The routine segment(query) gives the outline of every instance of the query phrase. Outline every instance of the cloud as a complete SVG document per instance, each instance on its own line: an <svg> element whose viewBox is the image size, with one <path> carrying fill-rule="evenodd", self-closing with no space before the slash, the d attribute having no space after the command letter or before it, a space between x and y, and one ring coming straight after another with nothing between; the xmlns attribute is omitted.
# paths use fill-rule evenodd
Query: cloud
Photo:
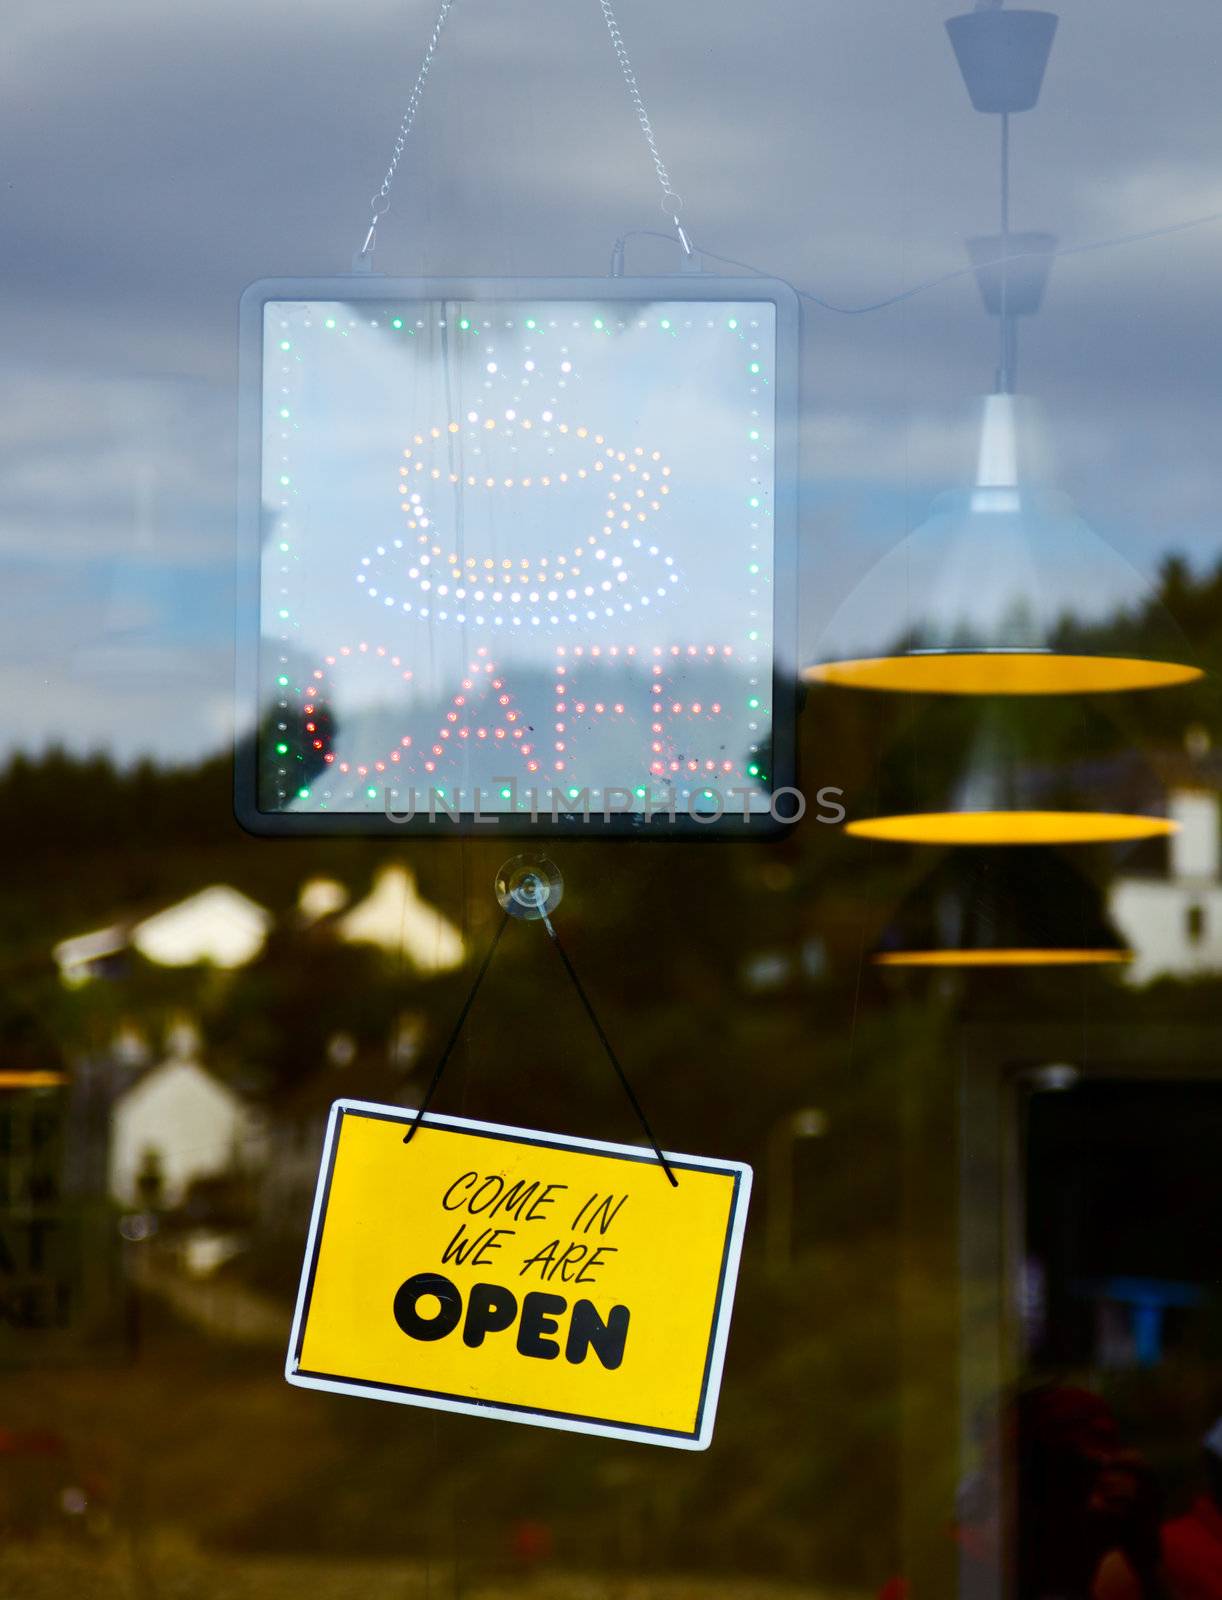
<svg viewBox="0 0 1222 1600"><path fill-rule="evenodd" d="M230 560L234 496L229 432L232 402L216 390L173 379L48 370L29 365L10 371L8 389L21 403L0 411L0 552L20 557L38 550L47 562L124 555L133 560L207 564Z"/></svg>
<svg viewBox="0 0 1222 1600"><path fill-rule="evenodd" d="M360 238L435 11L433 0L218 0L206 7L167 7L158 0L48 0L14 14L0 65L0 143L6 151L6 327L0 354L0 560L51 623L19 631L28 668L14 740L59 734L182 751L180 694L162 672L179 639L219 696L230 634L237 295L257 276L346 270ZM618 0L621 27L692 237L851 305L886 296L964 264L962 238L996 227L997 122L972 113L941 25L954 4L767 0L748 8L689 0ZM596 4L465 0L452 13L379 238L379 268L497 275L602 273L624 228L667 228L654 172ZM1169 545L1213 559L1222 486L1214 329L1220 228L1055 262L1043 314L1021 330L1019 378L1046 404L1062 483L1092 522L1148 569ZM1222 209L1216 0L1184 0L1165 18L1142 0L1115 0L1107 7L1065 7L1040 107L1013 123L1013 222L1078 242ZM810 512L804 567L814 612L912 521L964 455L966 401L991 384L995 335L966 276L878 314L848 318L808 308L803 374ZM131 651L100 701L55 662L86 638L90 649ZM630 244L629 268L677 265L674 247L646 239Z"/></svg>

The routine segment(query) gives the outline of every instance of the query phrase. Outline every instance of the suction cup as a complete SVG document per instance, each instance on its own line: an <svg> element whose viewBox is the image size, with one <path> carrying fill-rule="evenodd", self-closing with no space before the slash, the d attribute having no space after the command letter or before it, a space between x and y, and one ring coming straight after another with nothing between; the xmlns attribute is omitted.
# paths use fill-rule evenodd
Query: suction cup
<svg viewBox="0 0 1222 1600"><path fill-rule="evenodd" d="M563 878L558 868L542 854L526 853L512 858L500 868L495 881L495 891L498 902L509 915L522 920L542 920L551 915L563 897Z"/></svg>

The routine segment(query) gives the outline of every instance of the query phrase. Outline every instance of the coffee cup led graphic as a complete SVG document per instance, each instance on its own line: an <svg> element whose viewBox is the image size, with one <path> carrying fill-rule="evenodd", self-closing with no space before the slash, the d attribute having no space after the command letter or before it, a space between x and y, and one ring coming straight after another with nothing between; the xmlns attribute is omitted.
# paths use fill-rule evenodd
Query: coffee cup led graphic
<svg viewBox="0 0 1222 1600"><path fill-rule="evenodd" d="M372 602L402 618L451 624L569 631L623 623L635 612L664 607L681 580L673 555L658 542L653 524L668 507L673 475L660 450L618 446L588 424L560 421L549 407L524 416L513 406L471 408L462 417L415 432L404 449L397 487L404 533L361 557L355 580ZM547 553L520 553L547 542Z"/></svg>

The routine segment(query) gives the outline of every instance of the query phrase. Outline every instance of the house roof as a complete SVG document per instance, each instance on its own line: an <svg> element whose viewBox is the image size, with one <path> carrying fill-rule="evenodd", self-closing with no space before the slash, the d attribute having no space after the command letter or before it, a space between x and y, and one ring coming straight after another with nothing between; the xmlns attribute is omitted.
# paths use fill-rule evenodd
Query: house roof
<svg viewBox="0 0 1222 1600"><path fill-rule="evenodd" d="M168 966L186 966L205 963L224 968L242 967L261 952L273 919L268 911L229 885L219 884L207 887L144 918L126 918L108 926L62 940L53 947L53 956L66 982L80 982L89 976L90 966L133 947L149 961Z"/></svg>
<svg viewBox="0 0 1222 1600"><path fill-rule="evenodd" d="M405 955L418 971L429 975L457 969L466 957L463 936L448 918L419 894L414 875L403 866L393 865L380 870L368 895L336 920L335 931L344 942L374 944L389 952Z"/></svg>
<svg viewBox="0 0 1222 1600"><path fill-rule="evenodd" d="M185 966L205 962L224 968L243 966L260 953L273 920L270 913L235 889L223 884L210 886L134 925L131 936L132 945L146 958L162 965Z"/></svg>
<svg viewBox="0 0 1222 1600"><path fill-rule="evenodd" d="M234 1086L216 1075L201 1060L172 1053L144 1070L131 1080L115 1098L116 1109L130 1107L159 1092L162 1086L172 1081L195 1082L206 1088L218 1105L222 1103L235 1110L249 1109L250 1103Z"/></svg>

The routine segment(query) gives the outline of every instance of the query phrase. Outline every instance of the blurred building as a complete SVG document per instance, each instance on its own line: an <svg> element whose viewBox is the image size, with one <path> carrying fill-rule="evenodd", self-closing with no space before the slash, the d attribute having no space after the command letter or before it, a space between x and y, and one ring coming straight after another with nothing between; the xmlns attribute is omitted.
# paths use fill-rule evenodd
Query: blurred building
<svg viewBox="0 0 1222 1600"><path fill-rule="evenodd" d="M133 1208L181 1206L197 1181L258 1169L267 1157L263 1118L241 1095L210 1073L200 1060L199 1040L190 1025L181 1025L171 1034L168 1057L139 1076L113 1103L110 1116L108 1192L119 1205Z"/></svg>
<svg viewBox="0 0 1222 1600"><path fill-rule="evenodd" d="M109 1047L73 1062L71 1183L75 1192L106 1193L123 1208L179 1210L210 1185L233 1178L254 1180L260 1227L274 1237L289 1219L295 1240L311 1199L330 1104L340 1094L399 1101L421 1050L425 1024L418 1011L404 1010L385 1039L363 1059L354 1033L332 1032L318 1058L301 1060L298 1081L277 1096L271 1118L237 1086L256 1080L262 1061L242 1061L225 1081L212 1072L194 1025L185 1022L172 1029L163 1051L150 1046L150 1020L137 1012L124 1017ZM238 970L263 957L276 924L271 912L227 884L214 884L170 905L59 942L53 953L63 982L72 988L100 979L123 980L136 960L172 967ZM344 883L317 875L303 881L295 905L279 926L282 959L333 943L372 946L427 978L453 971L465 961L466 947L460 930L419 892L414 874L399 864L377 870L367 895L351 903Z"/></svg>
<svg viewBox="0 0 1222 1600"><path fill-rule="evenodd" d="M297 904L297 918L300 926L311 926L324 919L337 915L348 904L349 896L347 888L337 880L317 875L308 879L300 885Z"/></svg>
<svg viewBox="0 0 1222 1600"><path fill-rule="evenodd" d="M1178 832L1168 838L1164 861L1153 871L1117 876L1109 892L1109 910L1115 925L1134 955L1125 975L1130 983L1143 984L1164 976L1187 978L1222 972L1222 840L1218 791L1201 787L1173 788L1168 801L1168 816L1178 824Z"/></svg>
<svg viewBox="0 0 1222 1600"><path fill-rule="evenodd" d="M247 964L261 953L273 920L269 912L232 887L222 884L208 887L145 918L119 921L109 926L62 940L52 951L63 981L74 987L96 978L118 975L124 957L131 949L158 965L179 967L206 964L229 970Z"/></svg>
<svg viewBox="0 0 1222 1600"><path fill-rule="evenodd" d="M336 919L336 934L345 942L374 944L389 952L404 955L418 972L425 974L443 973L459 967L465 958L465 946L460 932L440 911L420 896L413 873L395 864L378 872L368 896Z"/></svg>

